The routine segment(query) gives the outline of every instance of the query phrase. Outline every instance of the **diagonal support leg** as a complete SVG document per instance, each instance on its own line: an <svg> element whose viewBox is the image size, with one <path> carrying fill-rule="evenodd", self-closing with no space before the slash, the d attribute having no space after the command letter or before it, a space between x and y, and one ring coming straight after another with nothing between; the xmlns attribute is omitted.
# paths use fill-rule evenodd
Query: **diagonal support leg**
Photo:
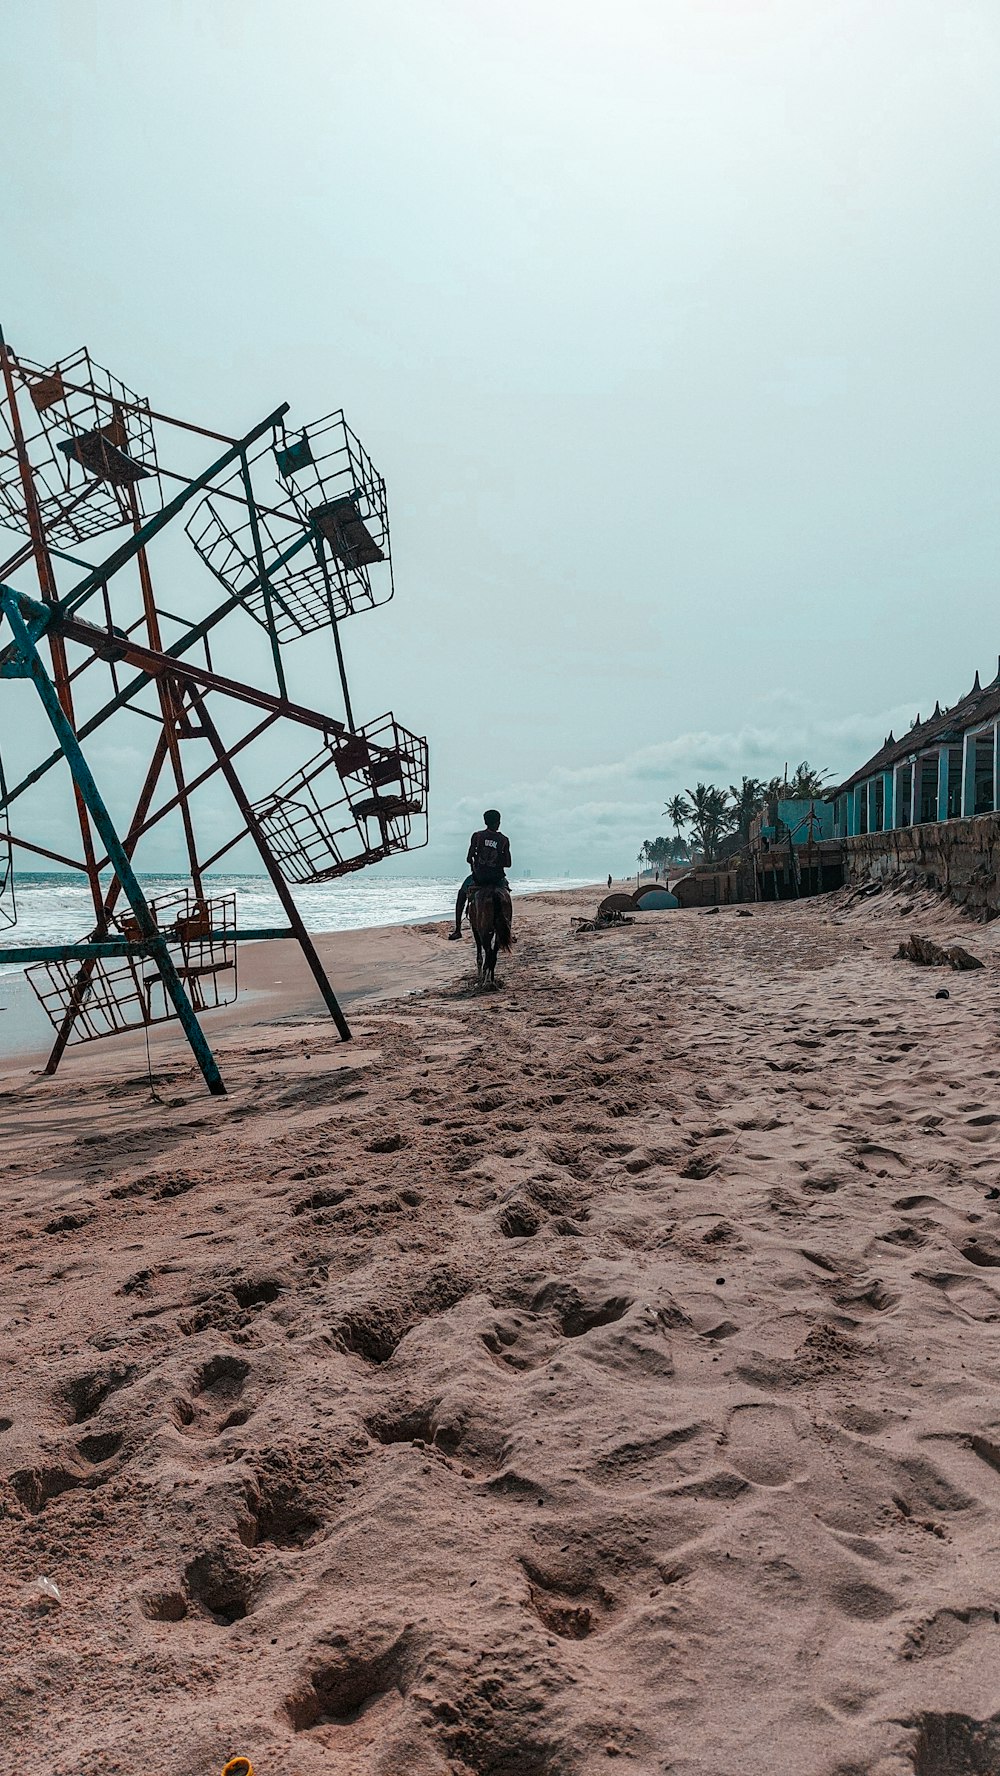
<svg viewBox="0 0 1000 1776"><path fill-rule="evenodd" d="M92 960L83 960L74 983L71 1001L65 1013L44 1070L47 1075L54 1075L70 1038L77 1017L85 1002L86 991L97 963ZM125 854L131 859L143 829L143 825L167 752L166 734L160 733L130 828L123 843ZM121 891L121 883L116 876L104 897L105 927ZM99 929L94 935L99 938L102 934Z"/></svg>
<svg viewBox="0 0 1000 1776"><path fill-rule="evenodd" d="M5 589L0 596L0 606L10 623L25 672L32 678L81 796L89 812L135 916L141 936L149 945L151 954L211 1093L222 1096L226 1089L215 1060L167 948L166 941L157 926L83 754L76 735L61 706L58 694L46 671L23 618L16 597Z"/></svg>
<svg viewBox="0 0 1000 1776"><path fill-rule="evenodd" d="M198 714L204 733L210 744L248 830L254 841L294 933L342 1040L352 1040L352 1033L308 932L266 839L221 738L207 711L203 697L189 685L188 695Z"/></svg>

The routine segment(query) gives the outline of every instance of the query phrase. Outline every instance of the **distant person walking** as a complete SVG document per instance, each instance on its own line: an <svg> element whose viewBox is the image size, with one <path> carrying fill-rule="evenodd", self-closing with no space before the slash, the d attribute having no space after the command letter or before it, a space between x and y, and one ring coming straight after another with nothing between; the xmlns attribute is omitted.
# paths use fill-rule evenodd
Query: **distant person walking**
<svg viewBox="0 0 1000 1776"><path fill-rule="evenodd" d="M607 879L607 886L610 891L613 885L613 879L610 873Z"/></svg>

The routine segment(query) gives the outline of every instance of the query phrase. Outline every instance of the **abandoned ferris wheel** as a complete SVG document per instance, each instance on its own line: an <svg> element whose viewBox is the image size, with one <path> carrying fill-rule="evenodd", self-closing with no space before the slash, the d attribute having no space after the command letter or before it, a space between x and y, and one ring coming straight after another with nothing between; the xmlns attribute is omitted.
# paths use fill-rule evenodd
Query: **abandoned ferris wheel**
<svg viewBox="0 0 1000 1776"><path fill-rule="evenodd" d="M54 744L15 780L0 764L0 928L17 925L15 856L22 852L79 873L90 887L92 929L76 944L5 946L0 961L21 964L55 1031L46 1071L54 1072L67 1046L174 1019L180 1022L211 1092L225 1089L199 1017L236 997L240 941L296 938L342 1040L350 1029L294 900L291 885L330 881L427 842L427 744L388 715L355 723L340 631L345 620L393 597L386 484L340 412L293 430L283 404L238 438L158 412L80 350L48 366L19 357L0 336L0 524L18 534L18 545L0 567L0 707L18 679L34 686ZM287 926L241 930L233 894L216 892L210 872L243 839L253 842L284 910ZM88 756L91 737L127 723L145 739L146 771L127 825L115 821ZM133 863L147 833L172 813L180 817L190 879L171 892L148 899ZM173 525L205 568L197 613L179 617L154 582L155 543ZM67 855L43 844L31 824L32 790L56 770L69 774L80 855ZM289 693L297 643L307 636L329 639L343 708L335 714L300 703ZM251 747L268 749L280 728L303 731L307 758L268 794L251 799L235 760ZM248 621L266 636L269 684L244 682L224 672L236 625ZM177 433L216 457L193 476L166 458ZM200 790L222 780L236 824L220 843L215 801L208 820ZM215 715L222 704L235 706L252 725L223 739Z"/></svg>

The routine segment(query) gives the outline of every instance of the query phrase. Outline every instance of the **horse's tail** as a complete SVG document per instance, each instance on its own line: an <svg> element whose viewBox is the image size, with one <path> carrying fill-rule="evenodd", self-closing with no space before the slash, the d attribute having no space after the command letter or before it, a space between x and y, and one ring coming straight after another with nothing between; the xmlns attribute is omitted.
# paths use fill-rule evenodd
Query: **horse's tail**
<svg viewBox="0 0 1000 1776"><path fill-rule="evenodd" d="M510 895L505 891L498 891L494 896L495 912L495 927L498 951L509 951L512 943L512 909Z"/></svg>

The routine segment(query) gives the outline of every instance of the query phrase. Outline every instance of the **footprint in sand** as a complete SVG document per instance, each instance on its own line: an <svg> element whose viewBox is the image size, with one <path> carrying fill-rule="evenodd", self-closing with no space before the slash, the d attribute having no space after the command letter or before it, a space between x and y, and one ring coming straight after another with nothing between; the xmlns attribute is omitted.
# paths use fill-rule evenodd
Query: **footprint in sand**
<svg viewBox="0 0 1000 1776"><path fill-rule="evenodd" d="M899 1422L900 1415L889 1410L867 1407L853 1403L846 1406L835 1416L843 1428L855 1434L866 1436L873 1436L879 1434L895 1423Z"/></svg>
<svg viewBox="0 0 1000 1776"><path fill-rule="evenodd" d="M595 1584L591 1572L584 1578L570 1566L564 1569L557 1565L551 1572L527 1557L522 1556L520 1562L528 1582L528 1605L548 1632L565 1639L578 1640L587 1638L606 1624L616 1608L614 1597L599 1583Z"/></svg>
<svg viewBox="0 0 1000 1776"><path fill-rule="evenodd" d="M927 1244L927 1235L914 1226L907 1224L892 1228L876 1236L877 1240L885 1244L913 1249L919 1249ZM933 1222L927 1224L933 1227Z"/></svg>
<svg viewBox="0 0 1000 1776"><path fill-rule="evenodd" d="M959 1246L962 1256L977 1267L989 1269L1000 1268L1000 1242L994 1234L983 1232L971 1236Z"/></svg>
<svg viewBox="0 0 1000 1776"><path fill-rule="evenodd" d="M862 1577L851 1574L843 1578L830 1587L830 1597L836 1608L844 1615L851 1619L863 1622L873 1622L885 1620L896 1611L898 1604L894 1596Z"/></svg>
<svg viewBox="0 0 1000 1776"><path fill-rule="evenodd" d="M992 1610L971 1606L966 1608L946 1607L915 1623L907 1630L899 1656L905 1661L948 1656L964 1643L980 1624L994 1625Z"/></svg>
<svg viewBox="0 0 1000 1776"><path fill-rule="evenodd" d="M552 1279L532 1296L530 1311L496 1317L491 1325L480 1334L482 1343L497 1366L509 1370L530 1370L548 1362L560 1347L563 1340L583 1339L587 1333L615 1324L624 1317L633 1304L629 1297L599 1293L587 1299L571 1284Z"/></svg>
<svg viewBox="0 0 1000 1776"><path fill-rule="evenodd" d="M993 1323L1000 1320L1000 1295L975 1277L971 1278L948 1272L934 1273L914 1270L914 1277L940 1290L952 1308L971 1319L985 1323Z"/></svg>
<svg viewBox="0 0 1000 1776"><path fill-rule="evenodd" d="M394 1632L387 1624L376 1622L349 1633L338 1630L323 1636L315 1658L284 1702L285 1711L294 1733L316 1733L321 1744L326 1744L326 1730L340 1732L364 1718L369 1731L374 1719L383 1721L405 1698L412 1676L411 1632L407 1627Z"/></svg>
<svg viewBox="0 0 1000 1776"><path fill-rule="evenodd" d="M957 1712L923 1713L905 1724L916 1729L916 1740L912 1747L910 1767L921 1776L984 1776L1000 1767L1000 1718L979 1719Z"/></svg>
<svg viewBox="0 0 1000 1776"><path fill-rule="evenodd" d="M878 1177L887 1177L900 1178L905 1177L911 1169L901 1154L895 1150L874 1142L861 1141L854 1144L852 1158L858 1169L871 1172Z"/></svg>
<svg viewBox="0 0 1000 1776"><path fill-rule="evenodd" d="M173 1416L176 1424L190 1435L207 1438L213 1437L223 1430L245 1422L250 1416L250 1411L239 1404L251 1366L243 1359L224 1353L210 1358L199 1371L192 1386L190 1399L182 1397L176 1401Z"/></svg>
<svg viewBox="0 0 1000 1776"><path fill-rule="evenodd" d="M98 1370L81 1373L67 1379L61 1385L56 1398L71 1423L81 1423L93 1417L111 1394L129 1385L138 1372L135 1365L120 1363Z"/></svg>
<svg viewBox="0 0 1000 1776"><path fill-rule="evenodd" d="M766 1403L737 1406L730 1417L725 1443L727 1460L743 1477L757 1485L779 1487L803 1476L807 1471L807 1464L803 1456L801 1439L795 1429L792 1413L786 1408Z"/></svg>

